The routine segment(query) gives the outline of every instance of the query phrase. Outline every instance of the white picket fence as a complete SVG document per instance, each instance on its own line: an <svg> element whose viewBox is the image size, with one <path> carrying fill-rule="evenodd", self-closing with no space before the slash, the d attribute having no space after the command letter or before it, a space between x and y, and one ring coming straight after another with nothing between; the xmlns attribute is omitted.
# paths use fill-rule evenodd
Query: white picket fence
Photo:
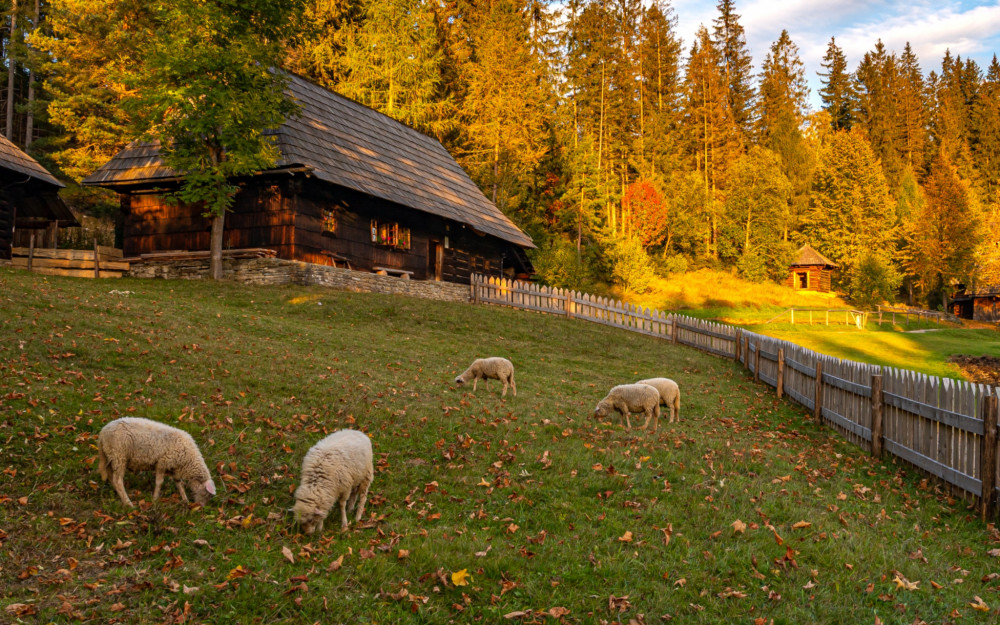
<svg viewBox="0 0 1000 625"><path fill-rule="evenodd" d="M878 456L886 452L936 477L952 487L955 493L980 502L984 517L993 513L1000 491L1000 471L997 424L998 416L998 388L830 357L791 343L728 325L636 306L613 299L517 281L473 275L471 281L472 302L499 305L590 321L664 339L742 363L754 376L810 410L817 422L832 427L850 441Z"/></svg>

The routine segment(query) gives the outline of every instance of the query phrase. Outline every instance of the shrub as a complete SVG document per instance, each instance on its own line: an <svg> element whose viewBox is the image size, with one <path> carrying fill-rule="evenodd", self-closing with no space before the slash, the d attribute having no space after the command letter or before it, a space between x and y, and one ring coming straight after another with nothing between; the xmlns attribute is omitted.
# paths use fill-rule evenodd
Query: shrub
<svg viewBox="0 0 1000 625"><path fill-rule="evenodd" d="M902 281L902 276L888 259L876 253L868 252L860 261L850 276L849 289L850 297L860 307L871 308L883 302L894 302L896 293Z"/></svg>
<svg viewBox="0 0 1000 625"><path fill-rule="evenodd" d="M650 283L655 276L651 260L637 237L629 237L613 241L608 252L612 265L612 278L614 282L622 287L627 295L630 292L640 294L649 290Z"/></svg>

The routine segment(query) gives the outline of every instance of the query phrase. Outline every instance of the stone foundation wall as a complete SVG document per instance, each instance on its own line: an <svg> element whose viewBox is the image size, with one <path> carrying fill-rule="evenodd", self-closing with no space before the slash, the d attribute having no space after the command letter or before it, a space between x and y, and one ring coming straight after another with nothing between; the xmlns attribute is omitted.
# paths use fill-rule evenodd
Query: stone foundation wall
<svg viewBox="0 0 1000 625"><path fill-rule="evenodd" d="M269 258L223 259L224 278L240 283L258 285L315 285L350 291L396 294L453 302L468 302L470 298L470 286L443 282L411 280L301 262ZM209 275L209 259L193 259L192 260L150 261L132 264L127 276L139 278L187 279L203 279Z"/></svg>

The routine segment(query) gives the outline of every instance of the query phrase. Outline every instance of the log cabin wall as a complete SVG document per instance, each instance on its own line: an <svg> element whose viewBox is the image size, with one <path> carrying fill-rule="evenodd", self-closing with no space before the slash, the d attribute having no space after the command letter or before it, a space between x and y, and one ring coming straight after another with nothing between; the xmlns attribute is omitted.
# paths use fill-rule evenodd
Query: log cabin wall
<svg viewBox="0 0 1000 625"><path fill-rule="evenodd" d="M11 259L11 248L13 236L13 207L5 201L0 198L0 259Z"/></svg>
<svg viewBox="0 0 1000 625"><path fill-rule="evenodd" d="M977 297L973 299L973 319L979 321L996 322L1000 322L1000 296L987 296L983 297Z"/></svg>
<svg viewBox="0 0 1000 625"><path fill-rule="evenodd" d="M201 205L173 203L160 193L122 193L121 200L123 214L123 250L126 257L155 252L182 250L187 251L210 250L210 236L211 220L203 216ZM276 250L278 257L291 259L293 250L294 214L290 195L292 180L257 179L249 183L237 194L232 211L226 214L224 241L224 248L264 247Z"/></svg>
<svg viewBox="0 0 1000 625"><path fill-rule="evenodd" d="M784 284L787 286L798 289L803 288L800 283L800 273L808 273L808 290L812 290L824 292L829 292L831 288L832 271L821 266L794 266L790 268L789 275Z"/></svg>
<svg viewBox="0 0 1000 625"><path fill-rule="evenodd" d="M436 245L442 248L441 280L467 284L472 272L498 276L506 245L493 237L478 235L464 225L340 187L313 180L305 180L299 187L293 202L295 207L295 259L316 264L334 264L334 259L347 259L353 269L369 271L382 267L412 272L412 279L435 280ZM410 233L409 249L380 244L372 241L371 225L373 220L378 224L396 224Z"/></svg>

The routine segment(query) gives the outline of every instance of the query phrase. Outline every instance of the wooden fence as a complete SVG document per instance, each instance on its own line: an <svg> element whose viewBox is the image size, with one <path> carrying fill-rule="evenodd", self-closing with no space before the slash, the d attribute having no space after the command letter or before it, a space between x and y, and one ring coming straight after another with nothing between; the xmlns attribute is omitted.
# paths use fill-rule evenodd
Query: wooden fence
<svg viewBox="0 0 1000 625"><path fill-rule="evenodd" d="M95 239L93 250L72 250L34 247L35 235L31 234L29 247L12 247L12 266L43 274L89 278L118 278L130 269L130 263L123 260L122 250L98 245Z"/></svg>
<svg viewBox="0 0 1000 625"><path fill-rule="evenodd" d="M809 410L816 422L836 429L843 437L879 458L887 453L944 481L956 494L978 501L984 518L995 513L1000 490L1000 469L998 443L998 388L830 357L788 342L723 324L635 306L615 300L562 289L473 275L471 282L472 301L513 307L586 320L669 340L741 363L759 380L775 388L779 397L786 395Z"/></svg>

